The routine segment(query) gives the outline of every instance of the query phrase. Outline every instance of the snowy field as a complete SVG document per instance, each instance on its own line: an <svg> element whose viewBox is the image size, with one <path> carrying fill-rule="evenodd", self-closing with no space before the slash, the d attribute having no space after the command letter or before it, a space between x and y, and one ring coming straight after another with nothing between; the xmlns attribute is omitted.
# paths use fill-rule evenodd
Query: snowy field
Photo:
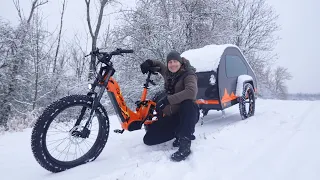
<svg viewBox="0 0 320 180"><path fill-rule="evenodd" d="M169 161L169 157L176 149L171 147L172 141L152 147L145 146L142 141L144 130L133 132L125 132L121 135L110 132L109 141L100 156L96 161L56 174L50 173L37 164L31 152L30 142L31 128L23 132L0 134L0 164L1 180L47 180L51 179L66 180L74 179L79 180L142 180L146 179L161 180L178 180L182 179L191 180L197 179L206 180L320 180L320 174L320 122L320 101L294 101L264 100L258 99L255 116L241 121L237 105L226 110L226 117L222 117L221 112L210 111L203 126L199 125L196 128L196 135L197 139L193 141L192 147L193 153L186 161L178 163ZM118 120L111 116L111 130L119 128Z"/></svg>

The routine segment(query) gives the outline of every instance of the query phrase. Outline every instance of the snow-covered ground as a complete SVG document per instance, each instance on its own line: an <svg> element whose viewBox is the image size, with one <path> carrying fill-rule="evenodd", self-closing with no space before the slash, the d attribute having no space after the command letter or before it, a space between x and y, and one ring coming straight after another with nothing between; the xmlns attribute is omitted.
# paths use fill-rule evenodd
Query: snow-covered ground
<svg viewBox="0 0 320 180"><path fill-rule="evenodd" d="M193 179L210 180L307 180L320 180L320 174L320 125L320 101L294 101L264 100L258 99L255 116L241 121L237 105L226 110L226 116L222 119L221 112L210 111L203 126L197 125L196 130L197 139L193 141L192 147L193 153L188 160L178 163L169 161L169 157L176 149L171 146L172 141L152 147L145 146L142 142L144 130L133 132L126 132L122 135L111 132L107 145L96 161L56 174L50 173L37 164L31 152L30 142L31 130L27 128L24 132L8 133L0 136L0 176L2 180L47 180L51 179L68 180L72 179L81 180L142 180L146 179L167 180ZM111 117L111 129L119 128L118 119Z"/></svg>

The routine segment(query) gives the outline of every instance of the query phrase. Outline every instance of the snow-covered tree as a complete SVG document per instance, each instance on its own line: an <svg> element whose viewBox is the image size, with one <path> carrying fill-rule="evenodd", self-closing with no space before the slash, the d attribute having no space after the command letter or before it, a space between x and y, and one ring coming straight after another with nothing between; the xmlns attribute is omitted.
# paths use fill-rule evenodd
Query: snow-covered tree
<svg viewBox="0 0 320 180"><path fill-rule="evenodd" d="M182 52L189 49L199 48L209 44L221 44L230 43L238 45L253 68L258 78L259 88L264 94L268 93L266 76L268 68L272 66L275 59L276 55L273 51L278 38L275 33L279 28L277 21L278 16L273 8L267 4L265 0L227 0L223 1L209 0L179 0L175 1L161 0L138 0L136 10L123 11L122 22L116 30L117 39L127 46L130 46L135 49L137 55L136 62L138 64L147 59L157 59L164 62L166 54L173 49ZM270 76L275 75L272 72ZM275 83L271 86L277 86Z"/></svg>

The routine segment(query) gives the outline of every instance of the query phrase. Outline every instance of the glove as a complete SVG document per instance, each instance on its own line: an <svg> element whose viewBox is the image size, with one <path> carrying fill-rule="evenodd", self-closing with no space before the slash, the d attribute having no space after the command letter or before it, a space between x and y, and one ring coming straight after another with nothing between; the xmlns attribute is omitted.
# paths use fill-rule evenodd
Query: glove
<svg viewBox="0 0 320 180"><path fill-rule="evenodd" d="M144 75L145 74L149 71L150 67L152 67L153 63L153 61L149 59L145 61L140 65L141 71Z"/></svg>
<svg viewBox="0 0 320 180"><path fill-rule="evenodd" d="M166 106L170 104L167 98L167 96L164 97L157 102L156 105L156 111L159 112L163 110Z"/></svg>

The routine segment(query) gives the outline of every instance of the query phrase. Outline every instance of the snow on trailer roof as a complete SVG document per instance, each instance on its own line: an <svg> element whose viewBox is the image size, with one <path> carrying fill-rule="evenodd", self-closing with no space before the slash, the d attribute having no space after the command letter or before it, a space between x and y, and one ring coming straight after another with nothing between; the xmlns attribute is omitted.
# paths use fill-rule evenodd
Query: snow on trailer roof
<svg viewBox="0 0 320 180"><path fill-rule="evenodd" d="M224 44L220 45L212 44L213 45L208 45L201 48L188 50L182 53L181 56L189 60L191 65L195 67L197 71L197 72L210 71L216 71L219 65L220 61L220 59L226 48L230 47L234 47L238 48L238 47L232 44Z"/></svg>

